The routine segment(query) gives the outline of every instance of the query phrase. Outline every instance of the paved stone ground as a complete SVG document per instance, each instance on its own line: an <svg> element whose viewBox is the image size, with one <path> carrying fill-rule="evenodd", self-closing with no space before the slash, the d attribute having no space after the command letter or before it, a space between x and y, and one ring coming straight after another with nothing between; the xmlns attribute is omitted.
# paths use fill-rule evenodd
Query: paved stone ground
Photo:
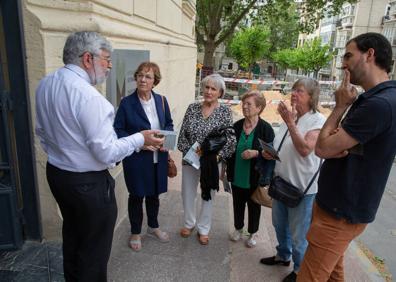
<svg viewBox="0 0 396 282"><path fill-rule="evenodd" d="M217 216L213 223L213 228L211 233L209 246L201 246L198 241L195 233L188 238L183 238L177 233L182 225L181 215L182 207L179 191L170 191L161 200L161 213L159 220L162 229L170 233L171 242L167 243L162 243L149 236L143 235L142 242L142 250L139 252L132 251L128 246L129 228L129 220L124 220L117 231L113 245L113 250L109 266L109 275L110 281L131 281L132 276L134 281L230 281L230 253L228 240L224 240L224 231L228 229L229 216L228 211L223 209L224 205L226 208L228 204L227 198L223 196L216 197L215 200L214 212ZM147 226L144 221L143 226Z"/></svg>
<svg viewBox="0 0 396 282"><path fill-rule="evenodd" d="M271 267L259 264L260 258L273 255L277 242L271 220L271 210L263 207L262 212L258 242L256 248L250 249L245 247L243 240L235 243L228 240L228 233L233 230L232 207L232 199L230 194L223 192L217 193L214 201L213 222L210 234L210 242L208 246L201 246L198 242L195 233L189 239L181 238L178 233L182 225L182 216L183 210L180 192L181 181L180 158L180 153L171 153L179 169L178 177L169 180L169 192L161 196L161 203L159 221L162 229L170 233L171 239L169 243L161 243L150 237L143 236L142 243L142 250L137 253L128 248L129 222L127 218L122 222L115 235L112 254L109 265L109 277L111 281L229 281L233 282L248 281L280 281L292 270L292 266L288 267L277 266ZM345 260L346 281L383 281L378 272L353 242L346 255ZM145 230L146 224L144 220L143 225Z"/></svg>
<svg viewBox="0 0 396 282"><path fill-rule="evenodd" d="M24 244L21 250L10 252L0 252L0 281L9 282L44 282L52 281L50 282L64 281L63 272L61 242L45 242L43 243L27 241Z"/></svg>
<svg viewBox="0 0 396 282"><path fill-rule="evenodd" d="M177 177L169 180L169 192L161 195L161 203L159 221L162 229L170 233L171 239L170 243L161 243L150 237L144 235L142 241L143 249L137 253L128 248L129 222L126 217L119 226L114 235L112 252L109 264L109 281L204 281L229 281L233 282L274 281L280 281L291 271L293 267L271 266L260 265L259 258L273 255L277 243L271 221L271 210L267 208L262 208L262 212L258 243L256 248L250 249L246 248L243 241L234 243L228 240L228 233L233 229L231 196L224 192L219 192L215 198L212 229L210 235L210 242L208 246L201 246L198 242L195 234L189 238L181 238L178 233L182 225L182 205L180 191L181 176L180 165L181 153L172 153L179 168L179 173ZM63 281L61 249L61 242L26 242L21 250L13 252L0 252L0 281L36 282L47 281ZM378 272L356 245L352 243L346 254L345 261L346 281L383 281ZM143 224L145 230L146 225L145 220Z"/></svg>

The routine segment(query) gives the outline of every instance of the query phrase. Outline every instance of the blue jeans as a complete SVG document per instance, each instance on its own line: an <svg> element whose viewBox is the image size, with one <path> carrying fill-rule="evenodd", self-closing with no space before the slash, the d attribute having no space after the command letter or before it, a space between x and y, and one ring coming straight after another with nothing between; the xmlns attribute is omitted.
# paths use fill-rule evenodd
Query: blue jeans
<svg viewBox="0 0 396 282"><path fill-rule="evenodd" d="M289 208L282 203L276 200L273 200L272 213L272 221L276 234L278 242L277 251L277 255L281 260L288 261L292 258L294 265L294 271L298 272L304 256L308 243L306 239L306 235L311 224L312 210L314 200L316 194L305 195L299 206L293 208Z"/></svg>

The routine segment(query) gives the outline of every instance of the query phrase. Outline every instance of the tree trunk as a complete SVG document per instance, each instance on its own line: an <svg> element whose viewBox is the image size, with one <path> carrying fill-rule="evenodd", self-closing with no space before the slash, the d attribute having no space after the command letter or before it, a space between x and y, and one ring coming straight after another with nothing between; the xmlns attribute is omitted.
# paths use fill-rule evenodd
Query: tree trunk
<svg viewBox="0 0 396 282"><path fill-rule="evenodd" d="M204 45L204 51L205 49L204 56L203 64L205 67L209 67L213 68L214 66L214 55L216 47L215 44L214 40L208 38L205 44Z"/></svg>

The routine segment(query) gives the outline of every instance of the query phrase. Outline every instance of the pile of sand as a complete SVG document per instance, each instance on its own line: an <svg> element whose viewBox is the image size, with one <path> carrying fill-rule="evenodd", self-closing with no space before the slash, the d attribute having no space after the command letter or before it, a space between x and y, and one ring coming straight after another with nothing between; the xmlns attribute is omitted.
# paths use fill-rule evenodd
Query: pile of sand
<svg viewBox="0 0 396 282"><path fill-rule="evenodd" d="M261 118L265 120L271 124L282 123L283 121L277 110L278 105L280 101L284 101L289 104L290 100L290 94L284 95L278 91L261 91L266 99L267 104L265 110L260 114ZM241 103L231 107L236 115L241 117L243 116L242 111L242 107ZM326 117L328 117L332 110L319 106L319 111Z"/></svg>

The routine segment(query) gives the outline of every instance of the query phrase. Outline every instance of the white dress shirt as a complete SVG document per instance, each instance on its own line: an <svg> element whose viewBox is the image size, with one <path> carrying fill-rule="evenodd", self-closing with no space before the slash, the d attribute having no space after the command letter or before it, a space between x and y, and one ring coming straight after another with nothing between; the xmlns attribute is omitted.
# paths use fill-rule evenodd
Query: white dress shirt
<svg viewBox="0 0 396 282"><path fill-rule="evenodd" d="M147 101L144 100L139 97L139 99L149 121L151 126L151 129L161 129L159 120L156 108L155 101L152 95L151 95L150 99ZM153 158L153 163L158 163L158 151L154 151Z"/></svg>
<svg viewBox="0 0 396 282"><path fill-rule="evenodd" d="M118 139L113 128L114 108L90 83L90 79L87 73L77 65L68 64L42 79L36 91L36 132L44 150L48 155L48 162L61 169L75 172L98 171L114 167L116 163L140 148L144 143L144 136L140 133Z"/></svg>

